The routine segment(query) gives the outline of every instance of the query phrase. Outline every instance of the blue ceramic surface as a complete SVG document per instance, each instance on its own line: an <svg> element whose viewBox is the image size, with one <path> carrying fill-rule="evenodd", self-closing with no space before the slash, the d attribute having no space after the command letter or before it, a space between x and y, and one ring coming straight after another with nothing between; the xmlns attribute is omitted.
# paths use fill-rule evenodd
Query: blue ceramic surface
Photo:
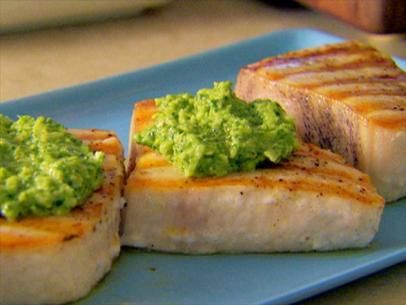
<svg viewBox="0 0 406 305"><path fill-rule="evenodd" d="M406 198L385 208L379 232L370 247L361 250L341 251L325 253L225 255L191 256L144 252L125 248L114 264L113 269L88 297L76 303L77 305L104 304L118 305L145 304L286 304L306 298L369 274L386 267L406 260ZM138 71L0 104L0 112L13 117L20 114L43 115L52 117L69 127L82 128L99 128L115 130L126 147L131 113L134 101L185 91L192 92L217 80L235 80L240 67L268 56L302 48L311 47L343 40L329 34L309 29L294 29L273 33L219 49ZM397 59L398 64L405 70L406 60Z"/></svg>

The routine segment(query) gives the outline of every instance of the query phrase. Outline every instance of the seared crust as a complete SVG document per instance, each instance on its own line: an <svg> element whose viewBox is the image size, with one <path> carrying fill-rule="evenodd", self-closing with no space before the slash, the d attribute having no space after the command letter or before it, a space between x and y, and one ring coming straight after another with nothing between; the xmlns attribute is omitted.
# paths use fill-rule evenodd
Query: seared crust
<svg viewBox="0 0 406 305"><path fill-rule="evenodd" d="M87 294L90 290L109 270L113 259L119 254L120 246L118 233L122 186L124 181L123 158L123 150L121 144L115 134L111 132L98 130L69 130L76 136L81 139L93 149L105 152L104 173L103 185L80 207L74 209L70 214L63 216L35 217L27 217L17 221L9 221L0 217L0 299L2 305L13 304L59 304L75 300Z"/></svg>
<svg viewBox="0 0 406 305"><path fill-rule="evenodd" d="M302 145L290 158L279 165L245 173L237 173L222 177L212 178L186 178L160 155L143 146L131 141L131 156L129 166L132 171L129 175L125 189L126 206L123 210L123 228L122 243L126 245L167 251L191 253L292 251L328 250L352 247L364 247L369 243L377 231L383 206L383 200L376 192L366 175L346 164L342 157L312 145ZM131 133L139 131L151 124L151 117L156 109L154 100L136 103Z"/></svg>
<svg viewBox="0 0 406 305"><path fill-rule="evenodd" d="M236 90L238 96L249 101L259 98L270 98L279 102L290 115L294 117L300 136L307 142L311 142L340 154L350 163L368 174L382 196L388 201L393 201L406 195L406 163L403 158L406 153L406 74L389 58L370 46L355 42L345 42L326 46L287 53L279 56L267 58L242 68L238 76Z"/></svg>

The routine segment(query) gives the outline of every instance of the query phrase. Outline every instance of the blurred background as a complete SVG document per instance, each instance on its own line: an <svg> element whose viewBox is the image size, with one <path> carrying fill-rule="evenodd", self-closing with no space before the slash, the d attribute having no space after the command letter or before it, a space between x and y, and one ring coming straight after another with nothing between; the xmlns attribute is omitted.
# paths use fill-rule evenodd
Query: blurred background
<svg viewBox="0 0 406 305"><path fill-rule="evenodd" d="M371 44L386 53L406 58L406 1L402 0L205 0L11 0L0 0L0 101L4 101L131 71L194 54L272 32L292 28L314 28L349 39L357 39ZM354 282L301 303L306 305L339 304L379 304L398 305L405 304L406 262L384 270L366 278Z"/></svg>
<svg viewBox="0 0 406 305"><path fill-rule="evenodd" d="M406 15L405 11L406 1L398 0L250 0L97 0L0 0L0 101L12 99L145 67L193 54L271 32L291 28L316 28L349 39L358 39L369 43L390 54L406 57L405 25Z"/></svg>

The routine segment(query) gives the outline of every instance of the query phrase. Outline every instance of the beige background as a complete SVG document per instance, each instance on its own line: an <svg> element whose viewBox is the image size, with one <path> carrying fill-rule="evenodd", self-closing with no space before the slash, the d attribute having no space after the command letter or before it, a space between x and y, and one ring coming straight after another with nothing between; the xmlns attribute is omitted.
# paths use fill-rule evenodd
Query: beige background
<svg viewBox="0 0 406 305"><path fill-rule="evenodd" d="M319 29L351 39L359 39L370 43L388 53L406 57L406 41L403 35L369 35L330 17L310 10L281 8L269 5L264 1L246 0L217 0L197 1L175 0L166 5L140 15L128 16L133 12L128 10L124 19L105 20L90 24L79 24L22 33L6 34L0 35L0 101L4 101L76 84L149 66L207 50L277 30L295 27L309 27ZM406 298L406 262L313 298L300 304L373 304L404 305ZM84 20L71 19L76 22Z"/></svg>
<svg viewBox="0 0 406 305"><path fill-rule="evenodd" d="M152 65L184 56L200 52L277 30L295 27L310 27L326 31L349 38L356 38L370 43L391 54L406 56L406 42L404 36L396 35L366 35L362 32L327 16L307 10L299 9L283 9L271 6L262 1L246 0L219 0L191 1L174 1L165 6L142 15L87 25L79 25L19 34L0 35L0 101L26 96L56 88L67 86Z"/></svg>

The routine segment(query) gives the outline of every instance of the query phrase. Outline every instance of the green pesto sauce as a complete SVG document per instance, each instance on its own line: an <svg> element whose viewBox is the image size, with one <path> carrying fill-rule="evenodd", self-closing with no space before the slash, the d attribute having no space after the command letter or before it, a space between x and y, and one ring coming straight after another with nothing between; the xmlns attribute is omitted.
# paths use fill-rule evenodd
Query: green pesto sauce
<svg viewBox="0 0 406 305"><path fill-rule="evenodd" d="M270 100L261 99L248 103L236 97L233 91L231 82L219 82L214 84L213 88L199 90L195 96L186 93L174 95L169 95L156 99L158 110L154 117L154 121L152 126L135 135L136 142L150 147L164 156L177 167L187 176L191 177L214 176L223 176L233 172L254 170L258 164L266 160L277 163L291 154L298 145L293 119L289 118L279 104Z"/></svg>
<svg viewBox="0 0 406 305"><path fill-rule="evenodd" d="M40 117L36 119L29 116L22 116L13 121L0 113L0 209L1 215L11 220L30 215L44 216L49 215L62 215L67 213L73 208L82 204L91 193L101 185L103 178L102 164L104 157L103 153L99 152L94 153L78 139L71 135L63 126L48 118Z"/></svg>

